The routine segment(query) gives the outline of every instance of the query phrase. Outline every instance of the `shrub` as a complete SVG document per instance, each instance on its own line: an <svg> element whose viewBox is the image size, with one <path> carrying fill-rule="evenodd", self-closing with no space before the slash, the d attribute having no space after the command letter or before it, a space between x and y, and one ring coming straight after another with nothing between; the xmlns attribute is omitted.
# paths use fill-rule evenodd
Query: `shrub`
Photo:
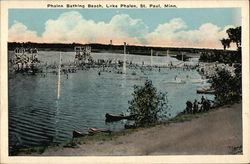
<svg viewBox="0 0 250 164"><path fill-rule="evenodd" d="M135 116L135 123L136 127L140 127L145 126L156 123L161 119L164 117L166 117L167 111L169 108L167 104L168 100L167 99L167 93L163 93L161 92L157 93L157 89L153 86L152 81L148 80L147 80L144 85L145 86L134 86L134 93L132 94L133 98L129 103L130 104L129 109L130 114Z"/></svg>
<svg viewBox="0 0 250 164"><path fill-rule="evenodd" d="M211 87L215 89L215 99L216 105L223 105L240 101L241 97L241 76L239 76L239 74L235 72L236 74L236 76L230 75L232 74L228 71L224 69L219 71L218 71L216 76L212 77L212 85ZM238 71L238 69L234 70L237 71Z"/></svg>

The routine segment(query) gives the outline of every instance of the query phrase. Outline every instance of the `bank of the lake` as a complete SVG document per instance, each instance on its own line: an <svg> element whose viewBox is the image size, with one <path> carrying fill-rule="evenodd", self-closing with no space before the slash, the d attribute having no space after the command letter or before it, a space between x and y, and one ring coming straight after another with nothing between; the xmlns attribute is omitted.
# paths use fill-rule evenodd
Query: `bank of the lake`
<svg viewBox="0 0 250 164"><path fill-rule="evenodd" d="M20 153L19 155L27 155L27 153L31 153L30 155L55 156L60 156L71 155L75 156L86 155L155 155L188 154L242 154L242 105L240 102L239 104L229 105L213 109L206 113L191 115L193 114L178 116L167 123L146 128L129 131L128 132L124 131L113 135L104 137L102 136L94 137L94 139L88 138L83 138L77 141L74 141L73 147L70 147L70 142L62 144L58 146L52 146L40 151L45 151L41 153L33 153L26 150Z"/></svg>

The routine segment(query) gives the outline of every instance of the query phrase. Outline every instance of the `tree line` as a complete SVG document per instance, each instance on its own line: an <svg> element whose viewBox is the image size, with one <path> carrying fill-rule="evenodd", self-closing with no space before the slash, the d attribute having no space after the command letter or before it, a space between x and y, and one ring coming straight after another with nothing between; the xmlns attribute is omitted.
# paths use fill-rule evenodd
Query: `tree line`
<svg viewBox="0 0 250 164"><path fill-rule="evenodd" d="M199 60L203 62L213 62L230 63L241 63L242 59L241 50L241 26L234 28L230 28L225 32L228 34L228 38L222 38L220 41L223 47L224 51L216 52L203 52L201 55ZM231 51L227 50L228 47L229 49L232 43L235 43L237 48L237 51Z"/></svg>

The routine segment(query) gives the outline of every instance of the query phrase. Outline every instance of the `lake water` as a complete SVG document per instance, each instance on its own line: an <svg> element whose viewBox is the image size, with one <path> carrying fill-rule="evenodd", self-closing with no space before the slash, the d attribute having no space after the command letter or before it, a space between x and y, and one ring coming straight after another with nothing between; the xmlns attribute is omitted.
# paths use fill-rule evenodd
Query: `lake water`
<svg viewBox="0 0 250 164"><path fill-rule="evenodd" d="M106 71L98 75L102 68L91 68L88 70L77 70L77 72L69 74L68 77L64 74L61 75L61 85L60 100L57 99L57 87L58 75L49 72L45 77L40 74L33 76L18 74L11 75L9 79L9 141L10 146L17 145L25 146L23 147L46 145L52 143L58 143L72 139L72 130L87 130L91 127L102 128L106 128L115 131L122 130L126 121L122 121L111 123L105 123L105 113L126 113L129 106L128 101L132 99L131 95L134 89L134 85L143 85L147 79L151 80L158 91L167 92L169 104L171 108L171 115L174 116L185 109L187 99L188 100L200 99L202 95L196 94L196 88L210 85L205 82L198 82L202 78L196 70L184 70L181 68L172 69L166 68L157 68L153 67L152 70L147 69L143 71L139 69L131 69L127 66L125 74L117 74L115 68L106 68ZM141 65L143 60L145 65L155 65L162 66L170 63L177 64L181 62L174 58L168 57L149 56L127 55L126 59L133 62ZM47 52L39 52L39 59L43 64L47 63L47 65L53 64L57 65L59 61L59 52L45 51ZM109 59L124 60L124 54L100 53L92 53L94 60L101 59ZM74 52L62 52L62 63L74 62ZM186 80L184 84L173 83L176 76L180 79ZM192 58L191 61L186 62L186 64L197 64L198 58ZM212 96L205 95L212 100ZM10 52L9 57L14 54ZM122 70L122 67L118 69Z"/></svg>

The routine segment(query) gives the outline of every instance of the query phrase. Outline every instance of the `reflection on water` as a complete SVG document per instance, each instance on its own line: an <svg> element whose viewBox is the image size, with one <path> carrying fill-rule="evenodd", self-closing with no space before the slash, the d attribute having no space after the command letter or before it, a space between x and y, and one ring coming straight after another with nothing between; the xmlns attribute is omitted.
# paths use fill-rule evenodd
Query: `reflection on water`
<svg viewBox="0 0 250 164"><path fill-rule="evenodd" d="M133 85L143 85L147 79L152 80L153 84L159 91L168 92L168 96L169 104L172 108L171 115L173 116L182 111L185 107L185 102L188 100L200 99L201 95L196 94L196 88L203 86L209 86L200 76L196 70L184 70L181 68L172 69L166 68L155 68L142 70L140 69L133 69L126 67L126 74L116 74L117 70L113 68L105 68L104 73L103 70L99 76L98 72L103 68L91 68L88 70L79 70L75 73L68 74L68 78L65 74L61 74L61 84L60 99L57 100L57 75L49 72L45 77L40 74L33 76L28 76L20 74L13 75L9 80L9 125L10 145L14 145L19 144L23 146L30 146L45 145L51 143L57 143L72 139L72 130L86 130L91 127L104 128L115 130L123 129L124 121L112 123L105 123L105 113L126 113L128 108L128 101L132 99ZM58 63L59 52L50 52L40 52L40 59L43 63L54 64ZM148 65L152 64L150 56L127 55L126 60L135 63ZM181 62L171 57L161 57L153 56L152 58L154 65L165 65L170 63L177 64ZM123 60L124 54L92 53L94 60L101 59L108 59ZM74 52L62 52L62 63L73 63L74 59ZM193 59L186 64L196 64L198 59ZM186 83L177 83L176 78L184 80Z"/></svg>

